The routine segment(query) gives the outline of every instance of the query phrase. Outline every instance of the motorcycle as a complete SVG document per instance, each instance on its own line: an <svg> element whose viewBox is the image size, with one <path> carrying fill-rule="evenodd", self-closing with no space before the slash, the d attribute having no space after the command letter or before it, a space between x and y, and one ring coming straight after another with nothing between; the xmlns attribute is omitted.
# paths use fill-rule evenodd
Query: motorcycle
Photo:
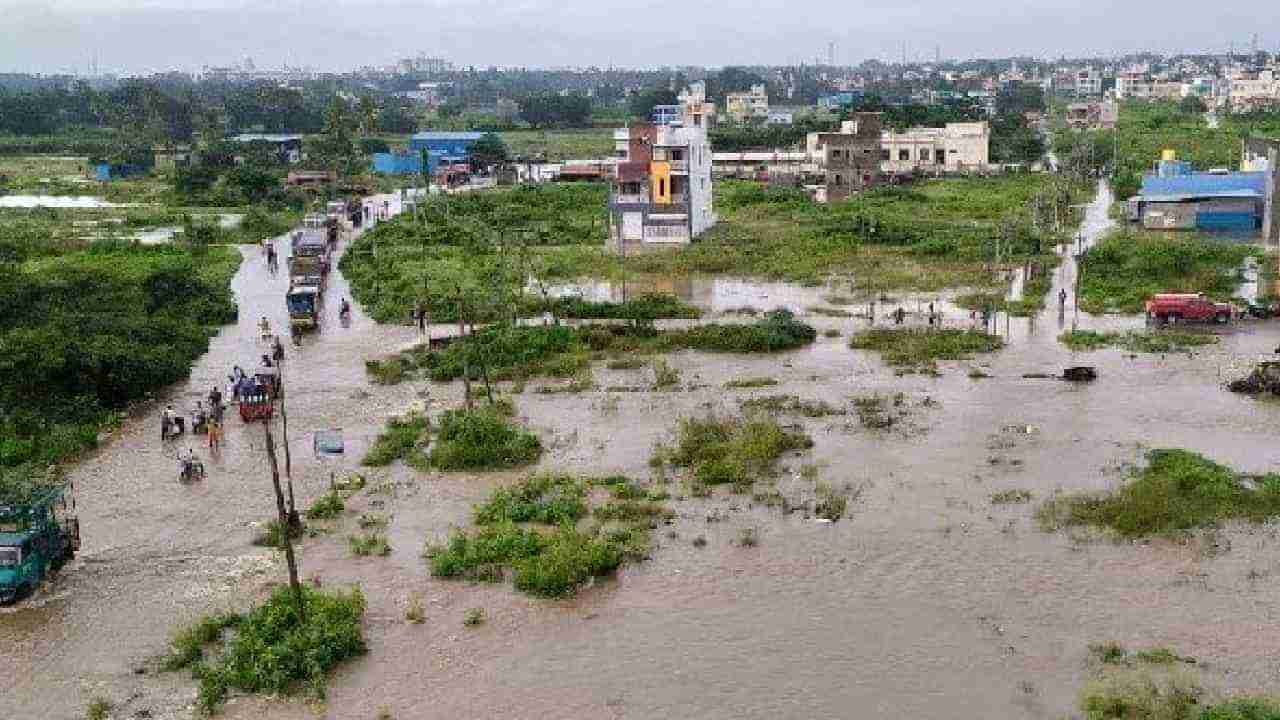
<svg viewBox="0 0 1280 720"><path fill-rule="evenodd" d="M203 463L194 456L193 450L189 449L186 456L179 455L180 470L179 483L187 483L204 480L206 476Z"/></svg>

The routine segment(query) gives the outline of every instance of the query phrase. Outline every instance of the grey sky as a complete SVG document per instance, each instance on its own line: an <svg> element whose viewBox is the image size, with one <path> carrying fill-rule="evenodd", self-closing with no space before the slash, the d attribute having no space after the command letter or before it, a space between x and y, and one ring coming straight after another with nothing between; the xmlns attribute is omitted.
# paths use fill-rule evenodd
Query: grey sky
<svg viewBox="0 0 1280 720"><path fill-rule="evenodd" d="M905 42L911 59L932 58L937 45L945 57L994 57L1024 54L1044 56L1102 54L1132 51L1222 51L1232 42L1242 49L1257 32L1262 48L1275 50L1280 43L1280 6L1272 0L1237 0L1225 8L1187 0L1074 1L1068 0L1000 0L964 3L953 0L725 0L709 3L696 0L375 0L189 0L0 0L0 71L83 71L96 52L103 70L147 71L227 64L251 57L259 67L276 67L286 62L332 70L382 64L423 51L461 64L544 67L568 65L624 66L774 64L812 60L835 41L837 63L856 63L868 58L899 59Z"/></svg>

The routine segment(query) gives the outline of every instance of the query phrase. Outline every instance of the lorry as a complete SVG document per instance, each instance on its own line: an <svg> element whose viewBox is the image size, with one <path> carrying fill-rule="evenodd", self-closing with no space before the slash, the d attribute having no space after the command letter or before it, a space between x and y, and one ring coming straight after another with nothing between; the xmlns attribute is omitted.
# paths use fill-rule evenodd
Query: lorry
<svg viewBox="0 0 1280 720"><path fill-rule="evenodd" d="M286 303L292 327L303 328L317 328L320 308L323 296L319 287L312 285L292 285L286 295Z"/></svg>
<svg viewBox="0 0 1280 720"><path fill-rule="evenodd" d="M1212 320L1221 323L1226 323L1234 317L1236 310L1234 306L1228 303L1220 303L1212 301L1204 293L1159 293L1154 295L1146 303L1146 315L1161 324L1171 321L1175 322L1187 320L1202 321Z"/></svg>
<svg viewBox="0 0 1280 720"><path fill-rule="evenodd" d="M72 558L80 548L79 520L76 516L72 484L60 481L47 483L22 481L0 487L0 604L10 604L34 591L45 578Z"/></svg>

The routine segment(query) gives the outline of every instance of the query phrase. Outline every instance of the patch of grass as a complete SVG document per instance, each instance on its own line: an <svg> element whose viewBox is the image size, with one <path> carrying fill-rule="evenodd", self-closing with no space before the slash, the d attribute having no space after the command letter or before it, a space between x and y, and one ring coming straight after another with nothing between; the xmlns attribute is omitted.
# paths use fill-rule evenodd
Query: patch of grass
<svg viewBox="0 0 1280 720"><path fill-rule="evenodd" d="M310 520L332 519L338 517L345 510L345 504L343 499L336 489L332 489L318 498L305 510L305 516Z"/></svg>
<svg viewBox="0 0 1280 720"><path fill-rule="evenodd" d="M385 432L379 435L362 460L364 466L385 466L405 457L414 449L420 438L430 425L428 417L415 415L407 418L394 418L389 421Z"/></svg>
<svg viewBox="0 0 1280 720"><path fill-rule="evenodd" d="M1116 665L1125 663L1128 656L1128 652L1123 646L1116 642L1110 642L1094 643L1090 644L1088 649L1093 659L1102 664L1111 664Z"/></svg>
<svg viewBox="0 0 1280 720"><path fill-rule="evenodd" d="M86 720L106 720L113 706L109 700L99 697L91 701L87 707L85 715Z"/></svg>
<svg viewBox="0 0 1280 720"><path fill-rule="evenodd" d="M1091 247L1080 261L1080 308L1091 313L1115 312L1142 313L1147 299L1159 292L1202 292L1217 300L1229 300L1243 280L1239 270L1247 256L1263 254L1261 250L1250 245L1225 242L1218 239L1182 233L1163 233L1122 228Z"/></svg>
<svg viewBox="0 0 1280 720"><path fill-rule="evenodd" d="M517 560L514 564L514 584L516 589L537 597L552 598L565 597L574 594L581 585L592 578L606 575L614 571L623 562L623 551L619 545L607 538L593 537L563 525L549 536L538 554Z"/></svg>
<svg viewBox="0 0 1280 720"><path fill-rule="evenodd" d="M1169 648L1165 647L1155 647L1136 651L1133 657L1139 662L1158 665L1170 665L1181 662L1195 663L1194 658L1188 658L1178 655Z"/></svg>
<svg viewBox="0 0 1280 720"><path fill-rule="evenodd" d="M861 425L865 428L875 430L884 430L893 426L897 419L888 409L885 398L877 395L854 397L853 403Z"/></svg>
<svg viewBox="0 0 1280 720"><path fill-rule="evenodd" d="M850 312L835 308L817 306L819 307L809 307L806 311L810 314L828 317L839 318L849 318L855 315Z"/></svg>
<svg viewBox="0 0 1280 720"><path fill-rule="evenodd" d="M833 328L823 331L822 335L827 338L836 338L841 337L841 332L838 330Z"/></svg>
<svg viewBox="0 0 1280 720"><path fill-rule="evenodd" d="M993 493L990 498L990 502L994 505L1028 503L1032 498L1032 494L1030 490L1016 488Z"/></svg>
<svg viewBox="0 0 1280 720"><path fill-rule="evenodd" d="M1269 697L1243 697L1206 707L1200 716L1198 720L1280 720L1280 699Z"/></svg>
<svg viewBox="0 0 1280 720"><path fill-rule="evenodd" d="M476 627L482 624L486 621L486 614L484 608L470 608L465 611L463 621L464 626L469 627Z"/></svg>
<svg viewBox="0 0 1280 720"><path fill-rule="evenodd" d="M283 695L295 689L299 683L305 684L316 698L323 698L326 674L342 661L367 652L361 625L366 606L365 598L357 587L346 593L326 593L303 587L307 623L301 623L292 590L285 585L277 589L266 602L250 611L236 625L236 632L223 654L214 661L197 663L192 672L201 682L196 706L205 714L212 713L220 706L231 688L248 693Z"/></svg>
<svg viewBox="0 0 1280 720"><path fill-rule="evenodd" d="M745 527L739 531L737 539L738 544L742 547L756 547L759 543L759 538L757 529L753 527Z"/></svg>
<svg viewBox="0 0 1280 720"><path fill-rule="evenodd" d="M658 502L649 502L630 500L610 502L594 508L593 513L595 517L601 520L615 520L625 522L646 522L650 520L660 520L674 517L674 512Z"/></svg>
<svg viewBox="0 0 1280 720"><path fill-rule="evenodd" d="M847 509L848 498L834 489L831 485L824 483L818 486L816 490L818 498L814 512L815 516L833 521L837 521L843 517Z"/></svg>
<svg viewBox="0 0 1280 720"><path fill-rule="evenodd" d="M645 361L639 358L623 358L611 360L606 363L606 367L611 370L632 370L642 368L646 366Z"/></svg>
<svg viewBox="0 0 1280 720"><path fill-rule="evenodd" d="M284 542L283 526L278 519L272 519L264 523L260 532L250 541L254 546L278 548L283 548ZM305 528L299 527L294 527L291 533L291 539L297 540L302 537Z"/></svg>
<svg viewBox="0 0 1280 720"><path fill-rule="evenodd" d="M656 358L652 364L652 370L654 377L653 387L657 390L669 389L679 385L681 374L679 370L671 366L663 358Z"/></svg>
<svg viewBox="0 0 1280 720"><path fill-rule="evenodd" d="M1205 691L1193 679L1179 675L1157 676L1134 672L1110 673L1087 684L1080 697L1080 706L1088 720L1197 720L1201 711L1200 700Z"/></svg>
<svg viewBox="0 0 1280 720"><path fill-rule="evenodd" d="M483 527L472 533L460 532L452 533L446 545L428 547L425 554L429 561L432 575L436 577L479 580L495 582L502 579L502 567L520 559L534 555L541 551L543 540L540 533L507 523Z"/></svg>
<svg viewBox="0 0 1280 720"><path fill-rule="evenodd" d="M429 465L436 469L449 471L468 470L492 470L516 467L535 462L543 450L537 436L513 424L506 418L488 408L476 408L471 410L459 409L446 411L442 416L436 437L427 457Z"/></svg>
<svg viewBox="0 0 1280 720"><path fill-rule="evenodd" d="M1183 352L1193 348L1217 343L1221 339L1213 333L1168 329L1146 331L1108 332L1084 330L1068 331L1059 335L1058 341L1075 351L1091 351L1106 347L1118 347L1128 351L1142 353L1162 353Z"/></svg>
<svg viewBox="0 0 1280 720"><path fill-rule="evenodd" d="M818 400L803 400L794 395L771 395L740 400L739 404L746 411L760 411L771 413L798 415L811 418L815 418L846 414L846 410L834 406L824 401Z"/></svg>
<svg viewBox="0 0 1280 720"><path fill-rule="evenodd" d="M587 513L583 483L573 477L541 475L528 478L515 485L496 489L487 501L474 509L475 522L480 525L492 525L504 523L534 522L552 525L576 521Z"/></svg>
<svg viewBox="0 0 1280 720"><path fill-rule="evenodd" d="M420 593L412 593L409 598L405 613L405 617L406 621L412 624L422 624L425 620L425 612L422 597Z"/></svg>
<svg viewBox="0 0 1280 720"><path fill-rule="evenodd" d="M170 653L164 660L162 666L166 671L173 671L193 666L202 660L205 647L218 641L224 630L238 625L243 618L239 613L228 612L207 615L175 633L170 643Z"/></svg>
<svg viewBox="0 0 1280 720"><path fill-rule="evenodd" d="M855 334L850 341L850 348L877 351L888 365L896 367L932 367L936 360L958 360L967 358L975 353L990 353L1003 347L1003 339L977 330L962 329L875 328Z"/></svg>
<svg viewBox="0 0 1280 720"><path fill-rule="evenodd" d="M770 377L747 377L729 381L724 385L728 389L743 389L773 386L777 385L778 381L774 378Z"/></svg>
<svg viewBox="0 0 1280 720"><path fill-rule="evenodd" d="M705 485L728 484L748 486L757 478L771 473L776 460L787 450L807 449L812 446L812 441L804 432L784 429L775 419L767 417L723 418L709 416L703 419L689 418L680 420L677 432L677 444L667 458L672 464L689 469L692 480Z"/></svg>
<svg viewBox="0 0 1280 720"><path fill-rule="evenodd" d="M348 539L350 549L355 556L386 556L390 554L391 548L384 534L376 532L372 532L361 535L351 535Z"/></svg>
<svg viewBox="0 0 1280 720"><path fill-rule="evenodd" d="M1147 466L1132 473L1124 486L1110 491L1059 496L1048 501L1036 512L1042 526L1048 530L1084 525L1107 528L1125 537L1178 533L1211 526L1232 519L1261 522L1280 514L1280 474L1268 474L1260 477L1240 475L1228 467L1186 450L1157 449L1147 452Z"/></svg>
<svg viewBox="0 0 1280 720"><path fill-rule="evenodd" d="M389 522L387 516L377 513L363 513L358 520L358 524L361 529L372 529L383 528L387 526Z"/></svg>

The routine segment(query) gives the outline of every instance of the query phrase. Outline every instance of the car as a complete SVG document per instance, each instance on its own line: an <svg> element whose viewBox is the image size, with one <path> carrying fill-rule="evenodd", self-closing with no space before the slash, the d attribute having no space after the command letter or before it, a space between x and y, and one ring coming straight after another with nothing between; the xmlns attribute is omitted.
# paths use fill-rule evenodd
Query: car
<svg viewBox="0 0 1280 720"><path fill-rule="evenodd" d="M1215 321L1221 323L1229 322L1236 315L1236 309L1232 304L1214 302L1202 293L1160 293L1153 296L1146 304L1147 317L1155 319L1159 323L1186 321Z"/></svg>

